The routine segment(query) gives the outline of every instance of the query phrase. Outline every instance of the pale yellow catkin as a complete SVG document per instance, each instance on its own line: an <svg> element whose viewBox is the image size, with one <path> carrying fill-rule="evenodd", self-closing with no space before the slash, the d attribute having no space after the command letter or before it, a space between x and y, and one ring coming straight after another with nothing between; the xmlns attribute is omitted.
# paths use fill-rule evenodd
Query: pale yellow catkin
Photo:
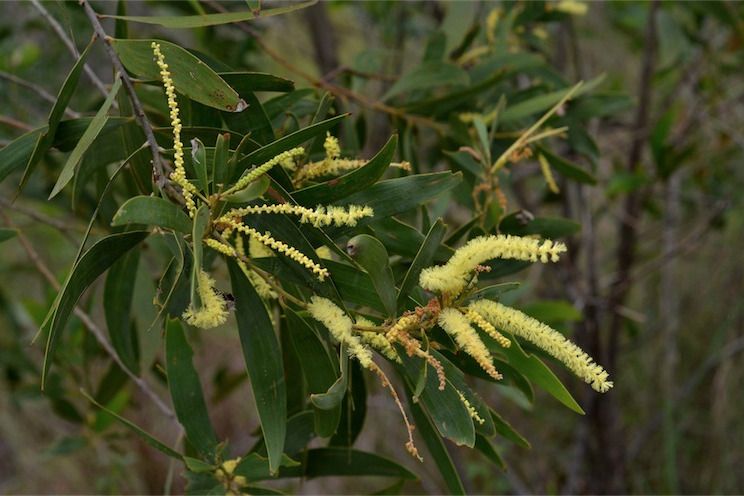
<svg viewBox="0 0 744 496"><path fill-rule="evenodd" d="M530 261L539 261L545 263L558 260L559 254L567 250L563 243L546 240L542 241L534 238L508 235L491 235L474 238L456 250L452 257L444 265L429 267L422 271L420 277L420 284L424 289L444 293L457 294L463 290L471 279L472 273L483 263L489 260L497 258Z"/></svg>
<svg viewBox="0 0 744 496"><path fill-rule="evenodd" d="M280 153L268 161L249 171L244 175L229 189L222 193L223 197L235 193L245 188L251 183L272 169L274 166L285 163L289 160L293 160L297 157L302 155L306 152L303 147L297 147L281 153Z"/></svg>
<svg viewBox="0 0 744 496"><path fill-rule="evenodd" d="M196 327L205 328L210 328L218 326L222 324L226 321L228 313L224 298L214 290L214 281L205 271L200 270L198 274L198 289L201 305L199 308L194 308L194 302L192 302L182 316L187 323Z"/></svg>
<svg viewBox="0 0 744 496"><path fill-rule="evenodd" d="M308 304L307 309L311 316L316 320L322 323L329 331L335 340L346 345L349 355L356 358L363 367L369 369L373 367L372 352L362 342L359 336L355 335L353 331L353 323L350 317L344 313L342 309L335 305L331 300L317 296L313 296Z"/></svg>
<svg viewBox="0 0 744 496"><path fill-rule="evenodd" d="M319 206L314 209L287 203L269 204L249 206L230 210L223 216L233 218L258 214L281 214L298 216L301 223L309 223L316 227L324 227L332 224L338 226L355 226L361 218L374 216L373 208L366 206L351 205L347 207L331 206L325 207Z"/></svg>
<svg viewBox="0 0 744 496"><path fill-rule="evenodd" d="M509 348L511 345L511 341L502 334L491 324L483 318L480 314L469 308L465 313L466 318L472 323L476 325L484 331L496 341L500 345L505 348Z"/></svg>
<svg viewBox="0 0 744 496"><path fill-rule="evenodd" d="M388 339L385 334L372 331L360 331L358 333L363 343L378 351L378 352L389 360L394 362L401 363L401 360L397 352ZM358 316L356 320L357 325L368 327L373 327L376 325L364 317Z"/></svg>
<svg viewBox="0 0 744 496"><path fill-rule="evenodd" d="M193 217L196 210L195 202L193 197L196 192L195 186L189 182L186 176L184 165L184 159L183 144L180 137L182 126L179 116L179 110L176 98L175 87L167 64L165 58L160 49L160 44L152 42L151 47L155 56L155 60L160 70L160 75L163 82L167 98L170 112L171 124L173 129L174 155L174 169L169 178L175 183L181 187L185 203L190 216Z"/></svg>
<svg viewBox="0 0 744 496"><path fill-rule="evenodd" d="M588 355L576 345L564 337L561 333L541 322L517 310L497 302L486 300L480 300L470 304L470 308L481 315L498 328L515 335L523 338L544 350L552 356L563 363L576 375L587 383L598 392L605 392L613 387L613 382L608 381L609 374Z"/></svg>
<svg viewBox="0 0 744 496"><path fill-rule="evenodd" d="M439 325L454 339L456 343L463 351L469 355L492 377L497 380L502 379L502 375L494 367L491 354L474 329L470 325L467 319L457 310L453 308L445 308L440 312L438 320Z"/></svg>
<svg viewBox="0 0 744 496"><path fill-rule="evenodd" d="M258 241L271 249L281 253L312 271L322 282L329 274L327 269L319 265L297 249L275 239L267 232L263 234L252 228L230 218L226 218L221 221L235 230L245 234Z"/></svg>

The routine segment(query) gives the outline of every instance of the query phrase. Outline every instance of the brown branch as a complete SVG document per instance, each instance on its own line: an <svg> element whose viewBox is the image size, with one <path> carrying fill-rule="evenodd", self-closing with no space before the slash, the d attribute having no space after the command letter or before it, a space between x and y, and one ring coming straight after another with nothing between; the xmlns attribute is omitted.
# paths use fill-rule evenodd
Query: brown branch
<svg viewBox="0 0 744 496"><path fill-rule="evenodd" d="M11 117L7 116L0 115L0 123L14 128L19 129L25 132L31 131L33 128L27 124Z"/></svg>
<svg viewBox="0 0 744 496"><path fill-rule="evenodd" d="M100 22L96 13L92 8L87 0L80 0L80 3L84 10L96 34L103 42L105 50L123 83L126 92L132 105L134 115L137 122L143 130L152 153L152 159L153 173L157 187L161 189L167 184L167 178L160 155L160 149L154 135L153 128L146 116L142 104L137 96L133 83L112 45L110 40Z"/></svg>

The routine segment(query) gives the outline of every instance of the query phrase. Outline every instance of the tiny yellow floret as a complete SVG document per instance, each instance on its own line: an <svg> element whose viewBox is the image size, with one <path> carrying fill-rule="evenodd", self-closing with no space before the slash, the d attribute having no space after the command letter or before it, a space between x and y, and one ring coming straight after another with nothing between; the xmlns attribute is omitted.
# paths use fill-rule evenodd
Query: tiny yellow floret
<svg viewBox="0 0 744 496"><path fill-rule="evenodd" d="M326 154L326 158L330 160L337 159L341 154L341 150L340 145L338 139L330 134L328 131L324 143L324 147Z"/></svg>
<svg viewBox="0 0 744 496"><path fill-rule="evenodd" d="M387 338L385 334L371 331L360 331L359 335L363 343L378 351L378 352L389 360L395 362L402 363L398 353ZM368 327L373 327L376 325L367 319L362 317L357 317L356 320L357 325Z"/></svg>
<svg viewBox="0 0 744 496"><path fill-rule="evenodd" d="M452 336L456 343L463 351L469 355L492 377L497 380L502 379L502 375L495 369L490 352L478 335L476 330L472 327L468 321L458 310L451 308L445 308L440 312L438 322L441 327L450 335Z"/></svg>
<svg viewBox="0 0 744 496"><path fill-rule="evenodd" d="M505 331L524 338L539 347L564 364L576 375L587 383L598 392L607 392L614 384L608 380L609 374L588 355L576 345L564 337L561 333L541 322L517 310L499 303L487 300L481 300L470 304L470 308L483 316L495 326Z"/></svg>
<svg viewBox="0 0 744 496"><path fill-rule="evenodd" d="M193 300L182 316L187 323L196 327L205 328L212 328L221 325L226 321L228 313L224 298L215 291L214 286L214 281L205 271L200 270L198 276L198 288L201 306L195 309Z"/></svg>
<svg viewBox="0 0 744 496"><path fill-rule="evenodd" d="M566 251L566 247L563 243L546 240L542 241L535 238L506 235L492 235L474 238L458 249L445 265L429 267L421 271L420 284L424 289L445 293L459 294L471 280L471 275L482 263L495 258L511 259L546 263L550 261L558 261L559 254Z"/></svg>
<svg viewBox="0 0 744 496"><path fill-rule="evenodd" d="M183 144L180 137L182 126L179 116L179 110L176 98L175 87L165 59L160 49L160 45L156 42L152 42L151 47L155 56L156 62L160 69L160 73L164 86L168 100L168 104L170 111L171 124L173 129L174 155L174 169L169 178L175 183L181 187L185 203L190 216L194 216L196 209L195 203L193 197L196 192L196 187L187 180L184 165L184 159Z"/></svg>
<svg viewBox="0 0 744 496"><path fill-rule="evenodd" d="M484 331L496 341L500 345L505 348L509 348L511 345L511 341L502 334L491 324L487 321L479 314L470 308L465 313L466 318L472 323L476 325Z"/></svg>
<svg viewBox="0 0 744 496"><path fill-rule="evenodd" d="M330 300L319 296L313 296L307 309L312 317L323 324L329 331L335 340L346 345L349 355L356 358L363 367L368 369L373 367L372 352L362 342L359 336L353 334L353 323L350 317L346 314Z"/></svg>

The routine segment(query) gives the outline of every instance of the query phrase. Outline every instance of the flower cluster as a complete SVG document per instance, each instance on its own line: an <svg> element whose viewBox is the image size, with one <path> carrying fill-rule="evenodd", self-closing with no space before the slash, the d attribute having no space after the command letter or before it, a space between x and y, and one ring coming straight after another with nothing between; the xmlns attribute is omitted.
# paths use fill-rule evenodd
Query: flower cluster
<svg viewBox="0 0 744 496"><path fill-rule="evenodd" d="M193 300L183 315L184 320L191 325L203 328L210 328L218 326L224 323L227 318L227 307L224 298L214 290L214 281L205 271L201 270L197 274L198 284L198 293L200 301L200 305L196 308Z"/></svg>
<svg viewBox="0 0 744 496"><path fill-rule="evenodd" d="M563 363L576 375L589 384L597 391L603 393L612 388L613 384L608 378L608 373L581 349L558 332L545 324L517 310L496 302L485 300L480 300L470 304L469 309L481 315L495 326L500 328L512 334L523 338L539 347Z"/></svg>
<svg viewBox="0 0 744 496"><path fill-rule="evenodd" d="M160 49L160 45L153 41L151 45L157 63L167 96L170 113L171 123L173 129L174 163L174 169L169 178L181 188L185 203L190 216L193 217L196 210L195 202L193 197L196 192L196 187L187 180L184 165L184 160L183 145L180 136L182 125L179 116L179 110L175 93L175 87L169 71L169 67Z"/></svg>
<svg viewBox="0 0 744 496"><path fill-rule="evenodd" d="M427 290L457 295L473 280L472 275L482 263L495 258L511 259L529 261L554 262L558 260L559 254L566 251L565 245L548 240L543 241L534 238L505 235L493 235L474 238L457 250L447 263L441 266L430 267L422 271L420 277L420 285Z"/></svg>
<svg viewBox="0 0 744 496"><path fill-rule="evenodd" d="M349 355L355 357L364 368L370 369L372 365L372 353L362 342L360 337L353 333L353 323L350 317L346 315L343 311L330 300L317 296L313 296L307 308L313 318L321 323L328 329L335 340L346 345Z"/></svg>

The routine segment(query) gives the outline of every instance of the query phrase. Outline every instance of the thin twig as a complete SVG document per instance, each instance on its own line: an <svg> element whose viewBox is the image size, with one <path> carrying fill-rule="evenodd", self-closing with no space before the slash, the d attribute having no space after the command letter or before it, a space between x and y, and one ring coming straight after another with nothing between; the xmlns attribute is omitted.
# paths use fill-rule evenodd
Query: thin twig
<svg viewBox="0 0 744 496"><path fill-rule="evenodd" d="M59 23L44 7L38 0L32 0L30 1L46 20L55 32L60 38L76 60L80 55L74 43L69 37L62 26ZM86 64L84 66L84 70L92 82L105 97L108 93L105 84L101 81L92 69Z"/></svg>
<svg viewBox="0 0 744 496"><path fill-rule="evenodd" d="M43 88L33 83L8 72L0 70L0 77L6 80L28 89L32 91L46 101L53 104L56 103L56 98ZM64 112L68 117L75 118L81 117L80 113L74 111L69 108L65 108Z"/></svg>
<svg viewBox="0 0 744 496"><path fill-rule="evenodd" d="M104 350L125 373L156 406L163 414L172 420L176 420L175 414L150 387L146 381L132 372L121 360L111 344L107 340L105 333L93 320L89 315L76 305L73 311L83 324L94 336ZM58 292L61 287L59 282L45 263L21 229L17 228L13 222L3 212L2 215L7 225L17 230L17 237L28 256L37 269L52 287Z"/></svg>
<svg viewBox="0 0 744 496"><path fill-rule="evenodd" d="M0 124L4 124L11 127L25 131L29 131L33 129L32 127L25 123L11 117L7 116L0 115Z"/></svg>
<svg viewBox="0 0 744 496"><path fill-rule="evenodd" d="M108 37L100 22L96 13L87 0L80 0L80 3L84 10L96 34L103 42L105 50L119 75L124 85L125 90L132 105L134 114L136 120L143 130L152 153L152 157L153 173L157 184L159 188L163 188L167 182L167 178L160 155L160 150L157 142L155 138L153 129L145 114L143 107L137 95L132 81L129 77L122 63L111 44L111 38Z"/></svg>

